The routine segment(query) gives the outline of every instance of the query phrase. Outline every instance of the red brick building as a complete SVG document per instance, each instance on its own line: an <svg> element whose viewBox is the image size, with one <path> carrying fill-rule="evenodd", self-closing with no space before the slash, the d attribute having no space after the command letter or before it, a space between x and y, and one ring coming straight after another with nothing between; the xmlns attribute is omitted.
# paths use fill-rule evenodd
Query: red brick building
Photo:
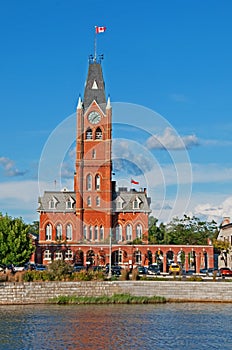
<svg viewBox="0 0 232 350"><path fill-rule="evenodd" d="M76 157L73 191L45 191L44 195L39 198L40 229L37 256L37 262L46 264L56 259L63 259L71 263L102 265L108 264L110 252L112 264L132 265L141 264L147 265L157 261L161 262L163 271L167 271L168 261L173 260L177 261L181 253L185 254L185 262L187 270L193 263L198 271L204 265L213 266L213 250L212 246L177 247L148 245L148 219L150 212L150 199L145 188L138 191L133 189L121 188L116 189L116 183L112 179L112 110L110 99L106 100L105 93L105 86L103 78L101 63L94 59L89 62L89 66L83 101L79 98L77 110ZM135 239L142 244L136 245L132 244Z"/></svg>

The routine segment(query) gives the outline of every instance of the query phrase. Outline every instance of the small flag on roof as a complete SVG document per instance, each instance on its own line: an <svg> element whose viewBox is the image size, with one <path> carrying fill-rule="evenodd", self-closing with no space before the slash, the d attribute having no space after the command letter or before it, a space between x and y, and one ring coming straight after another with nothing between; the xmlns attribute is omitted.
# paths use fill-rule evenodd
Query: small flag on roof
<svg viewBox="0 0 232 350"><path fill-rule="evenodd" d="M135 184L138 185L140 183L136 181L132 179L131 179L131 184Z"/></svg>

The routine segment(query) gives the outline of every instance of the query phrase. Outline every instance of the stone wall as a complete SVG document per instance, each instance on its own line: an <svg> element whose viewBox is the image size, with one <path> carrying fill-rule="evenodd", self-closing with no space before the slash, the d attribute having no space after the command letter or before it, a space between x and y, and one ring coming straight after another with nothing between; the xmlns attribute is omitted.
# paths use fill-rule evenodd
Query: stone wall
<svg viewBox="0 0 232 350"><path fill-rule="evenodd" d="M177 281L116 281L110 282L28 282L22 283L18 282L14 283L4 282L0 283L0 304L35 304L46 303L48 299L62 295L71 296L94 296L109 295L127 293L138 296L161 296L165 297L171 301L187 301L218 302L232 302L232 283L228 282L199 282Z"/></svg>

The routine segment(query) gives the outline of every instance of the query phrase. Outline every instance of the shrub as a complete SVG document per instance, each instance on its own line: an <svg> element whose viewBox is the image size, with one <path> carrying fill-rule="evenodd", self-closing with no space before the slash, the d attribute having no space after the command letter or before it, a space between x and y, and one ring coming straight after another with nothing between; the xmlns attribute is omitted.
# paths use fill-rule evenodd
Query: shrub
<svg viewBox="0 0 232 350"><path fill-rule="evenodd" d="M123 281L128 280L129 280L129 273L130 273L129 269L122 269L121 272L120 280L125 280Z"/></svg>

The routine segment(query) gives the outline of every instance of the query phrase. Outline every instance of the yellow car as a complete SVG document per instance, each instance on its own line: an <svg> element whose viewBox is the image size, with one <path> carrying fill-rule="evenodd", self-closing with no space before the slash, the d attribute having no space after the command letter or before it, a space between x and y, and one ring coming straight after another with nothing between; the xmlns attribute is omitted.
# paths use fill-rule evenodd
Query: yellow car
<svg viewBox="0 0 232 350"><path fill-rule="evenodd" d="M169 268L169 274L171 274L175 273L179 274L181 269L179 265L175 263L172 263Z"/></svg>

